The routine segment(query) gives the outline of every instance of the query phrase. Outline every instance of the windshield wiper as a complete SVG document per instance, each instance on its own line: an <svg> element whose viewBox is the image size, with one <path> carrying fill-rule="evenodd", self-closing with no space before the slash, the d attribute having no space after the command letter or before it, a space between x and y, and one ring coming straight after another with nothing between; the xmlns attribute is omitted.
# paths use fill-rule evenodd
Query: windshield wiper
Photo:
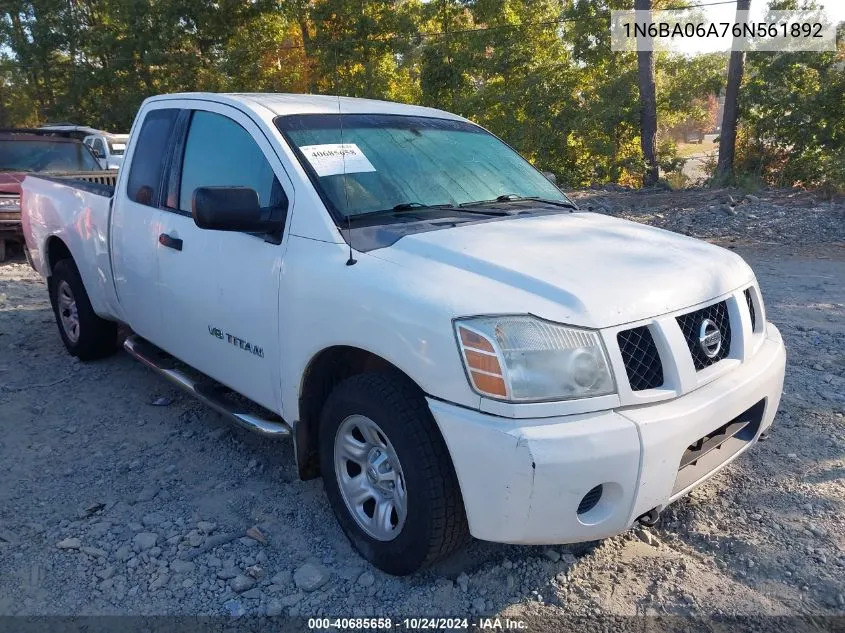
<svg viewBox="0 0 845 633"><path fill-rule="evenodd" d="M509 212L498 210L467 209L460 205L439 204L429 205L417 202L408 202L395 205L391 208L350 215L352 221L359 219L389 214L397 212L435 210L450 211L467 214L495 216L502 216L509 215Z"/></svg>
<svg viewBox="0 0 845 633"><path fill-rule="evenodd" d="M345 216L352 222L382 215L387 215L399 212L410 211L418 211L432 209L439 209L448 208L448 205L427 205L417 202L408 202L398 204L390 208L351 214Z"/></svg>
<svg viewBox="0 0 845 633"><path fill-rule="evenodd" d="M497 210L483 210L467 209L462 205L454 206L456 205L443 204L427 205L417 202L408 202L395 205L391 210L396 211L434 209L473 214L494 215L508 215L509 212ZM380 211L374 213L382 213Z"/></svg>
<svg viewBox="0 0 845 633"><path fill-rule="evenodd" d="M573 209L579 208L571 201L555 200L534 196L522 196L515 194L503 194L494 199L461 203L459 207L476 206L505 202L518 201L535 201L547 204Z"/></svg>
<svg viewBox="0 0 845 633"><path fill-rule="evenodd" d="M430 208L432 205L427 205L417 202L406 202L395 205L391 210L394 211L402 211L415 209L422 208Z"/></svg>
<svg viewBox="0 0 845 633"><path fill-rule="evenodd" d="M484 210L468 209L461 205L456 206L447 204L430 205L426 205L416 202L400 203L392 208L395 211L400 211L420 209L430 209L428 208L464 213L480 215L499 216L509 215L507 211L493 210Z"/></svg>

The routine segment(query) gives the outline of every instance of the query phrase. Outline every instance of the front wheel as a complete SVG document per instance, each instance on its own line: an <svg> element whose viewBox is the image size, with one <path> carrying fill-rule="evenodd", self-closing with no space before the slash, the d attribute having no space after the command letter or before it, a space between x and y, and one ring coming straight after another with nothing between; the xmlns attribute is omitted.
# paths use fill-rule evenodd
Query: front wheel
<svg viewBox="0 0 845 633"><path fill-rule="evenodd" d="M447 448L421 394L401 376L390 373L368 373L349 378L337 386L323 408L320 425L320 459L326 493L343 530L359 553L381 570L394 575L409 574L451 553L468 540L468 530L460 490Z"/></svg>
<svg viewBox="0 0 845 633"><path fill-rule="evenodd" d="M74 262L69 259L61 259L55 266L50 279L49 288L51 302L61 337L69 353L84 361L98 359L113 353L117 346L117 324L100 318L94 311L78 270Z"/></svg>

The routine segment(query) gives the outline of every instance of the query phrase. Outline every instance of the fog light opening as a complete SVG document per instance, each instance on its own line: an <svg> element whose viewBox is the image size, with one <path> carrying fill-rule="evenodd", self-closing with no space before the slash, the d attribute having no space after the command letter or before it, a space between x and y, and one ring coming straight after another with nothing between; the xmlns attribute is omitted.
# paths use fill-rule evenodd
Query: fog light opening
<svg viewBox="0 0 845 633"><path fill-rule="evenodd" d="M577 513L579 516L585 514L591 510L597 505L601 498L603 493L603 484L599 484L587 492L579 504L577 509Z"/></svg>

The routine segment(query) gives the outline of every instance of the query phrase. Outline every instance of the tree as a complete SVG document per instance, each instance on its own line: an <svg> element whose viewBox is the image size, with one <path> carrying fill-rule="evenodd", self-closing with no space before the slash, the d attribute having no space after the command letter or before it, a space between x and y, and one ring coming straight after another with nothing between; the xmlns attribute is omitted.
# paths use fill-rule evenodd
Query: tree
<svg viewBox="0 0 845 633"><path fill-rule="evenodd" d="M718 183L722 183L733 177L739 107L739 93L744 71L745 57L745 52L741 50L732 50L730 57L723 115L720 137L719 154L714 181ZM737 0L736 22L744 22L747 18L751 0Z"/></svg>
<svg viewBox="0 0 845 633"><path fill-rule="evenodd" d="M311 13L313 33L309 37L315 71L318 76L314 86L321 92L357 97L381 98L396 101L408 101L417 97L408 70L409 49L416 31L419 9L417 0L398 2L394 0L370 0L366 2L349 2L345 0L320 0L312 4Z"/></svg>
<svg viewBox="0 0 845 633"><path fill-rule="evenodd" d="M193 90L317 92L419 103L464 114L503 138L537 166L555 173L562 184L573 187L610 182L640 184L654 175L656 158L664 170L672 150L652 152L654 135L682 121L702 119L704 99L723 81L723 59L684 58L656 52L651 59L652 77L642 94L651 92L654 105L644 109L638 97L638 60L635 52L613 53L608 26L611 10L632 8L632 0L154 0L0 0L0 118L5 125L39 125L48 121L67 120L115 131L126 131L143 99L154 94Z"/></svg>
<svg viewBox="0 0 845 633"><path fill-rule="evenodd" d="M657 105L655 79L655 69L654 52L650 50L638 50L637 55L640 113L640 140L643 156L646 166L643 178L643 186L651 186L657 184L659 173L657 158ZM652 5L651 0L635 0L634 8L638 11L651 11Z"/></svg>
<svg viewBox="0 0 845 633"><path fill-rule="evenodd" d="M845 22L839 28L837 50L818 53L804 52L751 52L747 57L746 78L741 97L742 116L737 135L737 149L734 169L738 177L748 177L766 184L779 187L797 185L821 189L828 193L845 192Z"/></svg>

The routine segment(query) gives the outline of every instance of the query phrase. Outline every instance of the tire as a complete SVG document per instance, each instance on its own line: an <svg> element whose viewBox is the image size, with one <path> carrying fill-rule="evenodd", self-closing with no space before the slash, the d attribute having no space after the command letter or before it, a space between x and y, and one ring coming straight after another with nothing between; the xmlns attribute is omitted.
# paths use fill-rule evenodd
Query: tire
<svg viewBox="0 0 845 633"><path fill-rule="evenodd" d="M62 259L55 266L49 281L49 290L50 298L59 331L64 344L70 354L84 361L99 359L114 353L117 346L117 324L103 319L96 315L92 307L77 267L71 259ZM72 326L74 309L76 316L76 328Z"/></svg>
<svg viewBox="0 0 845 633"><path fill-rule="evenodd" d="M0 238L0 263L6 261L7 247L6 241L4 239Z"/></svg>
<svg viewBox="0 0 845 633"><path fill-rule="evenodd" d="M407 575L453 552L470 539L461 493L448 450L419 390L401 375L380 372L360 374L341 382L330 395L322 411L320 423L320 460L326 494L343 531L360 554L378 568L392 575ZM401 504L399 491L393 490L395 506L388 521L397 523L388 539L375 537L364 528L345 500L339 470L336 443L339 438L349 436L344 431L359 424L359 419L374 422L399 465L398 472L404 488L404 521L396 511ZM346 476L355 474L346 460ZM368 477L368 473L360 472L358 476Z"/></svg>

